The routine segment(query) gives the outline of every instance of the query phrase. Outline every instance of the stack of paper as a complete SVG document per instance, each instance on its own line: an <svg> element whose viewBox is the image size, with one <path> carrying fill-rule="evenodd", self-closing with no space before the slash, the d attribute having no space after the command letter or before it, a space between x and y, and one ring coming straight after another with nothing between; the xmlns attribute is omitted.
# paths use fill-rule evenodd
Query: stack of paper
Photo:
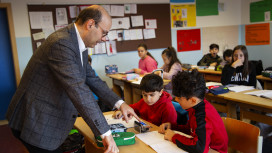
<svg viewBox="0 0 272 153"><path fill-rule="evenodd" d="M228 88L230 91L239 92L250 90L255 89L253 86L249 86L239 85L240 86L228 87Z"/></svg>
<svg viewBox="0 0 272 153"><path fill-rule="evenodd" d="M245 93L246 94L257 96L265 98L272 99L272 90L260 90L256 91Z"/></svg>
<svg viewBox="0 0 272 153"><path fill-rule="evenodd" d="M153 131L151 132L143 133L135 135L139 138L139 139L148 145L156 151L156 152L161 153L186 153L185 151L179 148L172 142L168 141L164 139L164 135L159 133L157 132L159 131Z"/></svg>

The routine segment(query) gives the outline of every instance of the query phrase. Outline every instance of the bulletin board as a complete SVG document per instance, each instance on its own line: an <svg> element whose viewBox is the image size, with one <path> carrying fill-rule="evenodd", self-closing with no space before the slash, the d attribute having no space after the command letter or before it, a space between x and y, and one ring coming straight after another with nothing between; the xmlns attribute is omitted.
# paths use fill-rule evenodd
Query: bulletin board
<svg viewBox="0 0 272 153"><path fill-rule="evenodd" d="M124 17L136 16L137 15L142 15L144 20L147 19L156 19L157 21L157 29L155 30L156 38L152 39L134 40L132 40L116 41L116 44L117 52L122 52L133 51L137 50L137 46L141 43L145 43L148 47L148 49L152 49L165 48L169 46L171 46L172 42L171 40L170 9L170 4L137 4L137 14L125 14ZM75 6L72 4L70 5L28 5L28 12L38 12L51 11L53 16L53 20L54 26L56 23L56 8L66 8L68 19L68 23L72 23L75 19L75 18L71 19L69 16L69 11L68 7L71 6ZM42 32L42 29L31 29L31 27L30 27L32 43L33 50L34 52L37 48L37 42L41 42L45 40L45 39L36 40L36 42L33 38L33 34L35 33ZM140 27L132 27L129 29L139 29L139 28L143 29L146 27L142 26ZM92 5L90 4L85 4L88 5ZM114 5L118 5L119 4L114 4Z"/></svg>

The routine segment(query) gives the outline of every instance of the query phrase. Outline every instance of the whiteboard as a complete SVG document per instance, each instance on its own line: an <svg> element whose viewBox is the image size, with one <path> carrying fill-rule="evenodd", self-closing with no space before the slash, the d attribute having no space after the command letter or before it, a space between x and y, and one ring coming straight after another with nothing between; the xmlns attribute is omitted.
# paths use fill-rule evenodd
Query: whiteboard
<svg viewBox="0 0 272 153"><path fill-rule="evenodd" d="M236 46L238 45L239 33L239 26L237 25L233 25L235 26L228 26L212 27L208 27L202 28L202 47L203 55L209 53L209 48L210 44L214 43L219 45L219 51L218 55L222 57L223 53L224 50L228 49L232 49Z"/></svg>

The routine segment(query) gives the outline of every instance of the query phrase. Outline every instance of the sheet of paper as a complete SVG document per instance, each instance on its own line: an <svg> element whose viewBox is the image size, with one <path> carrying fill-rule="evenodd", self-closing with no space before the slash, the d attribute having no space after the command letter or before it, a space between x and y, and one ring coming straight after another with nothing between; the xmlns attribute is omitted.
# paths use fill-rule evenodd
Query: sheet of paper
<svg viewBox="0 0 272 153"><path fill-rule="evenodd" d="M115 30L111 30L110 32L109 30L108 36L109 40L117 40L118 36L117 35L117 31Z"/></svg>
<svg viewBox="0 0 272 153"><path fill-rule="evenodd" d="M116 41L106 41L106 46L108 57L109 55L113 55L117 54L116 45Z"/></svg>
<svg viewBox="0 0 272 153"><path fill-rule="evenodd" d="M218 82L206 82L206 87L213 86L221 86L222 84Z"/></svg>
<svg viewBox="0 0 272 153"><path fill-rule="evenodd" d="M130 4L130 13L133 14L137 14L137 4Z"/></svg>
<svg viewBox="0 0 272 153"><path fill-rule="evenodd" d="M153 131L151 132L143 133L135 135L139 138L139 139L148 145L156 151L156 152L161 153L169 153L169 152L173 153L186 152L179 148L173 143L164 139L164 135L159 133L157 132L159 131Z"/></svg>
<svg viewBox="0 0 272 153"><path fill-rule="evenodd" d="M106 53L106 47L105 42L100 42L102 43L98 43L95 47L94 50L94 54L102 54Z"/></svg>
<svg viewBox="0 0 272 153"><path fill-rule="evenodd" d="M124 6L116 5L111 5L111 10L110 15L113 16L124 16Z"/></svg>
<svg viewBox="0 0 272 153"><path fill-rule="evenodd" d="M79 8L76 6L70 6L68 7L69 11L70 18L76 18L79 12Z"/></svg>
<svg viewBox="0 0 272 153"><path fill-rule="evenodd" d="M132 29L130 30L131 40L138 40L143 39L143 36L142 29Z"/></svg>
<svg viewBox="0 0 272 153"><path fill-rule="evenodd" d="M240 86L228 87L228 88L230 91L239 92L250 90L255 89L253 86L248 86L238 85Z"/></svg>
<svg viewBox="0 0 272 153"><path fill-rule="evenodd" d="M123 39L126 40L131 40L130 31L131 30L124 30L123 33Z"/></svg>
<svg viewBox="0 0 272 153"><path fill-rule="evenodd" d="M117 30L117 41L122 41L123 39L123 30Z"/></svg>
<svg viewBox="0 0 272 153"><path fill-rule="evenodd" d="M158 142L157 144L153 144L149 146L156 151L158 153L186 153L186 152L176 146L177 145L172 142L168 141L164 141L162 142Z"/></svg>
<svg viewBox="0 0 272 153"><path fill-rule="evenodd" d="M272 99L272 90L257 90L259 91L248 92L243 94L255 95L256 96L268 98Z"/></svg>
<svg viewBox="0 0 272 153"><path fill-rule="evenodd" d="M37 32L39 33L34 33L33 36L34 41L42 39L45 39L45 35L44 32Z"/></svg>
<svg viewBox="0 0 272 153"><path fill-rule="evenodd" d="M145 28L148 29L157 29L157 20L155 19L145 19Z"/></svg>
<svg viewBox="0 0 272 153"><path fill-rule="evenodd" d="M139 16L131 16L132 27L144 26L143 25L143 16L141 15L137 15Z"/></svg>
<svg viewBox="0 0 272 153"><path fill-rule="evenodd" d="M149 39L156 38L155 31L155 29L143 29L144 40L145 39Z"/></svg>
<svg viewBox="0 0 272 153"><path fill-rule="evenodd" d="M129 17L124 17L126 18L113 18L112 21L112 25L111 30L116 29L129 29L130 28L130 24Z"/></svg>
<svg viewBox="0 0 272 153"><path fill-rule="evenodd" d="M53 19L52 12L40 12L41 28L46 28L51 27L55 24L53 24Z"/></svg>
<svg viewBox="0 0 272 153"><path fill-rule="evenodd" d="M45 39L51 34L54 32L55 32L55 31L54 27L50 27L46 28L42 28L43 33L44 31Z"/></svg>
<svg viewBox="0 0 272 153"><path fill-rule="evenodd" d="M101 5L109 14L111 11L111 6L109 5Z"/></svg>
<svg viewBox="0 0 272 153"><path fill-rule="evenodd" d="M40 12L29 12L30 23L31 29L41 29L41 23L40 16Z"/></svg>
<svg viewBox="0 0 272 153"><path fill-rule="evenodd" d="M127 128L130 128L134 127L134 121L137 121L137 119L133 117L131 120L130 119L128 123L127 123L121 119L115 119L111 116L113 115L105 115L106 121L107 119L108 124L112 124L121 123Z"/></svg>
<svg viewBox="0 0 272 153"><path fill-rule="evenodd" d="M56 31L67 26L67 24L63 25L55 25L55 29Z"/></svg>
<svg viewBox="0 0 272 153"><path fill-rule="evenodd" d="M133 84L137 84L140 85L142 78L143 77L138 77L137 81L130 82Z"/></svg>
<svg viewBox="0 0 272 153"><path fill-rule="evenodd" d="M67 13L66 8L56 8L56 19L57 25L59 25L68 24Z"/></svg>

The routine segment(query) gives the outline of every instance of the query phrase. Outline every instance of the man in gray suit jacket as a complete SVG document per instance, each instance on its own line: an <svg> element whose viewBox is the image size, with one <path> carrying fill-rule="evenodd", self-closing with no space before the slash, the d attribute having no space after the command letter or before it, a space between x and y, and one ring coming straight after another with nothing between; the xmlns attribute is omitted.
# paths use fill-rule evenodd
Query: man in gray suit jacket
<svg viewBox="0 0 272 153"><path fill-rule="evenodd" d="M69 25L65 28L59 30L50 35L35 52L31 58L25 70L17 90L12 99L6 115L14 135L21 140L30 152L60 152L59 147L64 141L72 128L78 114L79 113L91 128L95 135L101 135L105 148L105 152L119 152L110 132L109 127L98 105L95 101L93 96L92 91L112 108L120 109L123 112L126 122L134 116L139 119L131 107L130 107L107 87L107 85L97 77L88 62L88 53L85 51L87 46L92 48L98 43L106 40L106 36L111 27L111 18L104 8L97 5L93 5L80 12L76 22Z"/></svg>

